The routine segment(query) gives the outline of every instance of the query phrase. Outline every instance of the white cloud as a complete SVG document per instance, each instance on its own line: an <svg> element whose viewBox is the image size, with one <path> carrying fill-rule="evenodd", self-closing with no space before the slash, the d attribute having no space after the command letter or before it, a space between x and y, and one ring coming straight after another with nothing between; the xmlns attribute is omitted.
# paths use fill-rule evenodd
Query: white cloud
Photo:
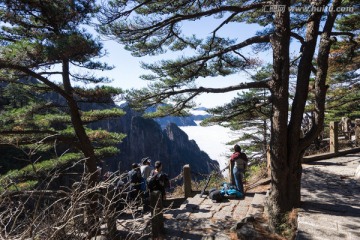
<svg viewBox="0 0 360 240"><path fill-rule="evenodd" d="M211 159L218 161L222 170L227 164L229 155L232 153L231 150L232 146L226 144L237 137L234 132L227 128L221 126L215 125L217 126L210 126L206 127L198 126L190 126L180 127L189 137L189 139L195 140L200 149L207 153Z"/></svg>

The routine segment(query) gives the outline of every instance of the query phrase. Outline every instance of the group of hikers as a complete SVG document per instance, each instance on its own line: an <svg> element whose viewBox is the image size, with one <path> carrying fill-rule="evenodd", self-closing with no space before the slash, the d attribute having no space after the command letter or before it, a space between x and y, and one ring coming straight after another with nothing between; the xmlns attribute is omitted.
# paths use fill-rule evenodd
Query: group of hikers
<svg viewBox="0 0 360 240"><path fill-rule="evenodd" d="M128 200L142 203L143 207L143 212L148 212L150 209L149 205L150 201L150 193L153 191L159 191L163 200L166 200L166 190L170 185L168 175L162 172L162 164L160 161L156 161L153 168L149 156L142 159L140 164L136 163L132 163L132 169L128 172L127 177L128 182L126 191ZM241 147L237 143L234 147L234 151L230 158L230 164L232 171L232 180L231 185L233 185L232 190L236 189L237 195L243 197L244 193L243 181L245 172L247 168L248 159L245 153L241 152ZM117 183L116 189L122 189L126 184L120 179Z"/></svg>
<svg viewBox="0 0 360 240"><path fill-rule="evenodd" d="M128 173L128 182L129 186L127 199L131 201L142 202L143 206L143 212L149 212L149 202L150 192L155 191L159 191L163 200L167 199L166 198L166 190L169 186L169 180L168 175L162 172L162 164L160 161L156 161L153 168L151 165L151 159L148 157L142 159L141 164L135 163L132 164L132 169ZM121 188L121 185L124 183L120 180L117 185L117 188Z"/></svg>
<svg viewBox="0 0 360 240"><path fill-rule="evenodd" d="M129 198L133 200L139 198L139 196L142 196L142 200L144 204L144 211L148 210L149 193L156 190L160 192L163 200L167 199L166 198L166 193L165 189L169 186L169 180L167 175L162 172L162 164L160 161L156 161L152 169L151 163L151 159L148 157L142 159L141 164L133 163L132 166L132 170L129 171L128 175L128 179L130 186ZM243 152L240 146L236 144L233 149L234 151L230 158L230 164L232 171L232 180L230 189L227 184L228 192L231 192L235 190L236 196L240 197L244 197L244 188L243 184L244 180L244 176L247 169L248 161L247 155Z"/></svg>

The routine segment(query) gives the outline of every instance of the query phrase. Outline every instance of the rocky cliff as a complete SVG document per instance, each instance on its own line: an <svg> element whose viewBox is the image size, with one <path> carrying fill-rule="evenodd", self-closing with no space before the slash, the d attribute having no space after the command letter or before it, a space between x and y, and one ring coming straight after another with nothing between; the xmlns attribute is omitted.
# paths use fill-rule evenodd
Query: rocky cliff
<svg viewBox="0 0 360 240"><path fill-rule="evenodd" d="M139 163L143 157L150 157L154 162L158 160L163 161L163 169L170 177L174 177L180 174L184 165L189 164L193 172L204 174L209 174L211 171L220 169L217 161L211 160L207 154L199 149L195 141L189 139L186 133L181 130L177 125L169 121L169 117L164 120L163 124L168 123L162 127L154 120L141 117L140 113L134 111L124 104L120 107L126 112L125 116L103 120L89 124L89 127L95 129L103 129L108 131L125 133L128 136L118 146L120 153L113 157L104 160L103 169L105 170L115 171L120 170L121 172L130 170L131 164L135 162ZM89 103L81 102L79 105L82 110L102 109L118 107L110 99L107 103ZM62 105L66 105L65 99L55 93L47 94L44 98Z"/></svg>
<svg viewBox="0 0 360 240"><path fill-rule="evenodd" d="M156 121L150 119L146 119L140 116L140 114L133 111L128 107L124 107L126 113L123 117L105 120L91 125L92 128L100 128L112 131L126 133L127 137L118 145L120 152L117 156L107 159L105 167L112 171L119 169L122 171L128 170L131 163L140 161L143 157L149 156L154 162L158 160L163 161L163 170L168 173L170 177L174 177L181 173L182 168L185 164L189 164L193 172L207 174L214 170L218 170L219 166L218 162L210 159L206 153L200 150L195 141L189 139L187 135L177 125L173 123L168 124L164 130Z"/></svg>

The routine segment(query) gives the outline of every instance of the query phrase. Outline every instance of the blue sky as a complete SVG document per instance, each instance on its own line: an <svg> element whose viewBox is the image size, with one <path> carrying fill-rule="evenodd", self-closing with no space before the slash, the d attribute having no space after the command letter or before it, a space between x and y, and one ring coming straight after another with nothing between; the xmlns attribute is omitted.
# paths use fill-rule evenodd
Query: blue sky
<svg viewBox="0 0 360 240"><path fill-rule="evenodd" d="M124 46L110 40L104 41L104 48L109 52L108 56L103 58L102 60L116 67L113 70L101 73L114 80L110 85L125 89L146 87L147 81L141 80L139 76L147 72L140 67L140 62L150 63L162 59L175 58L183 54L191 54L191 50L179 52L169 52L162 55L151 57L133 57L130 52L124 50ZM227 24L219 33L220 35L238 39L240 41L244 40L254 35L259 28L256 24ZM208 18L198 22L187 22L182 25L182 29L186 35L194 34L198 37L204 37L210 34L212 30L218 26L219 21L212 18ZM249 77L249 75L244 73L239 73L225 77L218 77L202 79L197 79L197 86L212 87L222 87L246 81ZM236 94L236 92L225 94L204 94L197 98L196 101L200 106L209 107L218 106L230 101ZM271 52L259 53L257 57L265 62L269 62L271 59ZM245 49L242 53L246 55L250 53L254 56L250 49Z"/></svg>

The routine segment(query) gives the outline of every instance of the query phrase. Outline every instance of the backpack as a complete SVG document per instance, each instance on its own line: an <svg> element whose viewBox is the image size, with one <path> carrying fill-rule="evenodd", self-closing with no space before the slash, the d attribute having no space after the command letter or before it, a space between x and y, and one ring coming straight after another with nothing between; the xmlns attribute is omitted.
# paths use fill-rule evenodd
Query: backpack
<svg viewBox="0 0 360 240"><path fill-rule="evenodd" d="M141 179L143 179L141 175L140 171L135 170L131 170L129 173L130 189L134 189L139 190L141 189L141 183L143 180Z"/></svg>
<svg viewBox="0 0 360 240"><path fill-rule="evenodd" d="M155 175L153 171L147 179L146 182L147 182L147 186L150 191L154 190L158 187L159 183L158 174L157 172Z"/></svg>
<svg viewBox="0 0 360 240"><path fill-rule="evenodd" d="M129 177L130 183L136 183L134 184L141 183L142 179L141 172L136 170L131 170L129 173Z"/></svg>
<svg viewBox="0 0 360 240"><path fill-rule="evenodd" d="M209 192L209 198L214 202L221 202L223 199L224 194L219 190L215 189L211 189Z"/></svg>
<svg viewBox="0 0 360 240"><path fill-rule="evenodd" d="M222 185L223 185L222 189L220 191L223 196L225 195L230 196L234 196L238 198L242 198L244 195L235 188L236 187L227 183L223 183Z"/></svg>
<svg viewBox="0 0 360 240"><path fill-rule="evenodd" d="M154 174L154 172L151 172L150 176L147 179L147 186L150 191L155 190L161 190L166 188L169 187L169 179L166 173L158 173Z"/></svg>
<svg viewBox="0 0 360 240"><path fill-rule="evenodd" d="M248 158L247 158L246 154L241 152L235 159L234 157L234 161L235 161L237 166L239 166L243 169L246 169L247 167Z"/></svg>

